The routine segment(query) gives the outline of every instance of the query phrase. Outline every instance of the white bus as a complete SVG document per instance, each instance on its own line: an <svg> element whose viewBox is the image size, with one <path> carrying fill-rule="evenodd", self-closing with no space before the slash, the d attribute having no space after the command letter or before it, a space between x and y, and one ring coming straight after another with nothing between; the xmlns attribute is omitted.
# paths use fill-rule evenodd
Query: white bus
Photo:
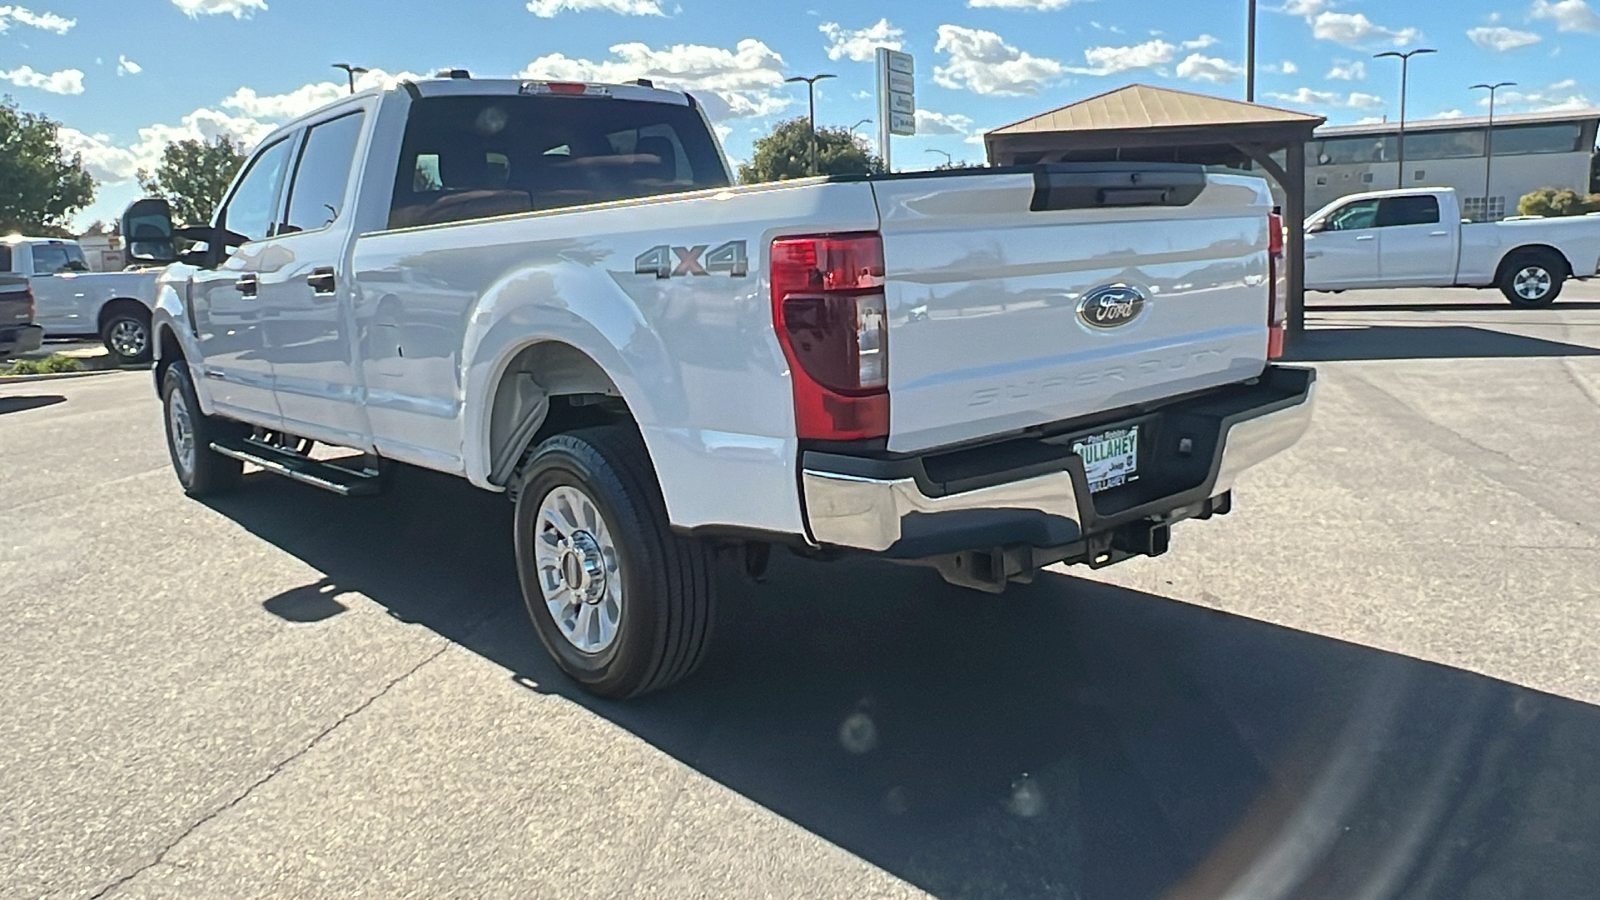
<svg viewBox="0 0 1600 900"><path fill-rule="evenodd" d="M1487 155L1488 119L1483 117L1407 122L1404 143L1404 180L1399 173L1399 130L1396 122L1321 128L1307 148L1307 211L1349 194L1400 187L1453 187L1462 199L1463 214L1474 221L1497 221L1516 212L1517 203L1524 194L1543 188L1571 189L1581 194L1600 191L1596 168L1596 134L1600 121L1600 110L1497 115L1493 124L1492 165ZM1490 164L1490 187L1485 197L1485 166Z"/></svg>

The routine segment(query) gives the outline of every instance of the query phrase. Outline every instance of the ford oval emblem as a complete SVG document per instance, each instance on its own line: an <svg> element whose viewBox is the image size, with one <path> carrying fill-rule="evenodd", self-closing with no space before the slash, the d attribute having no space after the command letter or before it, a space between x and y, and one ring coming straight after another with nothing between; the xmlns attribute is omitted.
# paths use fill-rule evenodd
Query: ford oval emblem
<svg viewBox="0 0 1600 900"><path fill-rule="evenodd" d="M1137 287L1123 284L1100 286L1088 292L1078 303L1077 312L1080 319L1091 328L1102 330L1114 329L1131 323L1142 314L1148 299L1145 293Z"/></svg>

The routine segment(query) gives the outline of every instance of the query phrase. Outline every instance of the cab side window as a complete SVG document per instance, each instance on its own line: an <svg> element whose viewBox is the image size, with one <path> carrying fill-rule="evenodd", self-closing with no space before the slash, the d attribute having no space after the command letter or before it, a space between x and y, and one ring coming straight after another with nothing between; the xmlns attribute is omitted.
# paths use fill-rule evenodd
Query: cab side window
<svg viewBox="0 0 1600 900"><path fill-rule="evenodd" d="M221 213L218 221L221 226L249 241L261 240L271 235L280 191L295 141L283 139L262 150L252 161L248 170Z"/></svg>
<svg viewBox="0 0 1600 900"><path fill-rule="evenodd" d="M1329 216L1326 231L1344 231L1364 229L1375 227L1377 223L1379 204L1377 200L1354 202L1337 210Z"/></svg>
<svg viewBox="0 0 1600 900"><path fill-rule="evenodd" d="M1440 220L1440 209L1437 197L1431 195L1388 198L1381 201L1377 219L1377 227L1385 227L1438 224Z"/></svg>
<svg viewBox="0 0 1600 900"><path fill-rule="evenodd" d="M332 224L342 213L365 115L358 112L311 126L296 167L287 205L287 213L279 234L318 230Z"/></svg>
<svg viewBox="0 0 1600 900"><path fill-rule="evenodd" d="M64 247L55 245L34 245L32 249L32 258L35 275L41 276L58 274L63 271L69 270L70 258Z"/></svg>
<svg viewBox="0 0 1600 900"><path fill-rule="evenodd" d="M0 272L14 272L13 265L12 247L7 244L0 244Z"/></svg>

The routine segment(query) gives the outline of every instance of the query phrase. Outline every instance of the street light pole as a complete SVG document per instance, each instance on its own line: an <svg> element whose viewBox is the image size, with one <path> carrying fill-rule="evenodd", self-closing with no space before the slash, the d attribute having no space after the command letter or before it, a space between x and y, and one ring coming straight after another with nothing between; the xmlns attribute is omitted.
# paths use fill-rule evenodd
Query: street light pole
<svg viewBox="0 0 1600 900"><path fill-rule="evenodd" d="M1489 116L1486 128L1486 141L1485 188L1483 198L1483 222L1493 221L1490 210L1490 206L1492 159L1492 143L1496 93L1499 88L1515 86L1516 82L1501 82L1494 84L1474 84L1471 89L1485 89L1489 91Z"/></svg>
<svg viewBox="0 0 1600 900"><path fill-rule="evenodd" d="M347 73L349 82L349 90L351 94L355 93L355 78L357 74L363 74L369 71L367 68L356 66L349 63L338 63L331 66L334 68L343 70Z"/></svg>
<svg viewBox="0 0 1600 900"><path fill-rule="evenodd" d="M941 154L945 157L945 161L946 167L953 167L953 157L949 152L934 148L929 148L924 151L927 152Z"/></svg>
<svg viewBox="0 0 1600 900"><path fill-rule="evenodd" d="M1397 188L1404 188L1404 151L1409 59L1413 56L1438 52L1430 48L1419 48L1403 53L1392 51L1376 54L1373 58L1400 58L1402 65L1400 122L1398 140L1398 161Z"/></svg>
<svg viewBox="0 0 1600 900"><path fill-rule="evenodd" d="M862 124L868 124L874 121L870 118L863 118L852 124L848 130L852 133Z"/></svg>
<svg viewBox="0 0 1600 900"><path fill-rule="evenodd" d="M835 78L833 74L819 74L812 76L796 76L785 79L786 83L806 82L808 88L809 128L809 160L808 173L813 176L817 174L817 149L815 115L815 98L814 94L816 82L826 79Z"/></svg>
<svg viewBox="0 0 1600 900"><path fill-rule="evenodd" d="M1255 94L1256 72L1257 18L1257 0L1249 0L1248 7L1247 73L1247 102L1254 102Z"/></svg>

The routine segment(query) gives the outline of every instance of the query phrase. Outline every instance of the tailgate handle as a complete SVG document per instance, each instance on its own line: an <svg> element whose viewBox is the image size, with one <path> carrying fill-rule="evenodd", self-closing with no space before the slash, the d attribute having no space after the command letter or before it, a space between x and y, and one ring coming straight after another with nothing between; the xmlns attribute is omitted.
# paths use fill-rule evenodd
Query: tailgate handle
<svg viewBox="0 0 1600 900"><path fill-rule="evenodd" d="M1094 208L1148 206L1183 207L1195 201L1207 186L1207 176L1203 166L1188 164L1136 163L1053 163L1037 165L1034 170L1035 190L1030 208L1034 212Z"/></svg>

